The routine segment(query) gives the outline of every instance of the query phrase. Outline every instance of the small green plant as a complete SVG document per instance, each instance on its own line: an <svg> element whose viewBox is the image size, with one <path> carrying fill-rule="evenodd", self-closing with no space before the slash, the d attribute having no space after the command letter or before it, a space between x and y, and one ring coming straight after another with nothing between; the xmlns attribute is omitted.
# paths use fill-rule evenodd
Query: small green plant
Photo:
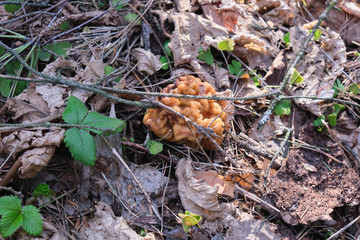
<svg viewBox="0 0 360 240"><path fill-rule="evenodd" d="M324 123L325 119L325 117L327 121L330 127L335 127L337 123L337 117L339 113L345 109L345 106L340 104L336 104L336 102L333 107L333 112L327 115L326 117L323 115L320 116L315 119L313 123L314 123L314 126L318 127L318 131L323 131L325 128Z"/></svg>
<svg viewBox="0 0 360 240"><path fill-rule="evenodd" d="M50 198L54 196L55 196L55 192L48 186L50 185L44 184L40 184L34 188L33 193L33 197L36 198L41 197Z"/></svg>
<svg viewBox="0 0 360 240"><path fill-rule="evenodd" d="M125 21L130 23L131 22L135 20L135 19L139 19L133 24L138 25L142 24L141 23L141 20L137 14L136 14L129 13L125 15L124 18Z"/></svg>
<svg viewBox="0 0 360 240"><path fill-rule="evenodd" d="M290 80L290 84L301 84L304 80L304 79L296 69L294 67L294 70Z"/></svg>
<svg viewBox="0 0 360 240"><path fill-rule="evenodd" d="M241 77L244 73L244 69L242 68L242 64L239 62L235 60L232 60L231 64L229 64L229 70L230 74Z"/></svg>
<svg viewBox="0 0 360 240"><path fill-rule="evenodd" d="M60 26L60 30L65 31L69 30L69 22L68 21L64 21Z"/></svg>
<svg viewBox="0 0 360 240"><path fill-rule="evenodd" d="M256 70L253 70L254 73L251 72L249 73L253 81L255 86L257 87L261 86L261 84L259 80L260 79L262 78L261 74L256 73Z"/></svg>
<svg viewBox="0 0 360 240"><path fill-rule="evenodd" d="M4 7L7 12L11 12L12 13L18 11L21 7L21 5L19 4L5 4L5 6ZM9 0L12 1L19 1L17 0ZM24 2L24 0L21 0L21 2Z"/></svg>
<svg viewBox="0 0 360 240"><path fill-rule="evenodd" d="M319 29L317 29L314 34L314 41L318 41L316 40L320 39L321 35L322 35L322 31ZM313 30L309 30L309 33L313 32L311 31Z"/></svg>
<svg viewBox="0 0 360 240"><path fill-rule="evenodd" d="M162 69L164 70L168 70L169 68L169 63L166 57L167 56L161 56L159 60L162 64Z"/></svg>
<svg viewBox="0 0 360 240"><path fill-rule="evenodd" d="M108 65L105 65L104 70L105 77L106 76L110 74L116 70L112 67ZM119 83L121 79L121 76L115 79L113 80L118 83Z"/></svg>
<svg viewBox="0 0 360 240"><path fill-rule="evenodd" d="M93 136L88 132L90 131L100 135L104 133L104 130L112 129L111 133L110 131L105 133L110 134L123 131L125 126L125 122L118 119L114 119L92 111L88 111L88 110L81 100L71 95L68 100L68 104L63 114L63 120L69 124L84 125L84 127L76 127L68 129L65 133L65 137L64 141L69 149L74 159L85 164L85 165L92 166L95 164L96 156L96 149L95 140ZM98 129L86 128L87 125Z"/></svg>
<svg viewBox="0 0 360 240"><path fill-rule="evenodd" d="M356 95L359 94L360 89L360 85L356 83L351 83L353 84L350 84L347 90L352 93Z"/></svg>
<svg viewBox="0 0 360 240"><path fill-rule="evenodd" d="M198 215L187 211L185 211L185 214L181 213L178 213L178 214L181 219L183 228L186 233L188 233L188 230L192 227L190 226L198 225L199 229L200 228L199 223L201 220L202 219L201 216Z"/></svg>
<svg viewBox="0 0 360 240"><path fill-rule="evenodd" d="M276 105L274 108L274 113L277 115L281 116L285 115L289 115L291 112L291 101L288 99L281 99Z"/></svg>
<svg viewBox="0 0 360 240"><path fill-rule="evenodd" d="M147 143L146 144L146 148L149 149L149 153L153 155L155 155L161 152L162 152L163 148L163 144L159 142L152 140L148 139Z"/></svg>
<svg viewBox="0 0 360 240"><path fill-rule="evenodd" d="M340 92L345 91L345 86L341 83L340 79L336 79L336 80L333 86L334 92L334 97L333 95L334 99Z"/></svg>
<svg viewBox="0 0 360 240"><path fill-rule="evenodd" d="M198 58L199 59L206 62L209 66L210 65L212 64L214 60L213 56L211 52L211 50L209 47L207 51L203 51L205 50L201 47L200 46Z"/></svg>
<svg viewBox="0 0 360 240"><path fill-rule="evenodd" d="M72 48L72 46L70 43L66 42L58 42L60 43L48 44L50 45L45 45L44 48L58 55L58 56L62 56L66 57L67 50ZM49 61L49 60L52 55L50 52L44 51L40 51L39 58L42 61Z"/></svg>
<svg viewBox="0 0 360 240"><path fill-rule="evenodd" d="M287 47L291 46L290 45L290 32L289 32L285 34L284 33L283 39Z"/></svg>
<svg viewBox="0 0 360 240"><path fill-rule="evenodd" d="M126 6L125 0L109 0L112 2L112 6L116 8L114 9L120 10L125 6Z"/></svg>
<svg viewBox="0 0 360 240"><path fill-rule="evenodd" d="M41 234L43 226L42 216L39 212L39 209L32 205L21 206L21 201L18 197L14 196L4 196L0 198L0 213L1 217L0 228L1 235L4 237L8 237L12 235L20 226L29 234L33 236L37 236Z"/></svg>
<svg viewBox="0 0 360 240"><path fill-rule="evenodd" d="M233 51L234 49L235 43L233 39L229 38L219 42L218 44L218 48L221 50L226 51L224 50L229 51Z"/></svg>
<svg viewBox="0 0 360 240"><path fill-rule="evenodd" d="M170 42L171 41L167 40L164 42L164 47L163 45L165 52L169 58L173 58L173 55L171 50L168 45Z"/></svg>

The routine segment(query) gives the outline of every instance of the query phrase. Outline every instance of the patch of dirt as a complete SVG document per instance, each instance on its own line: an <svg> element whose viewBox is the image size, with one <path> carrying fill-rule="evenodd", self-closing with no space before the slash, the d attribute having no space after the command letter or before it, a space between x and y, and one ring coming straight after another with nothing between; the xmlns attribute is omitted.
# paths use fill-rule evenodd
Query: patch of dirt
<svg viewBox="0 0 360 240"><path fill-rule="evenodd" d="M353 168L349 168L346 164L346 156L340 147L333 143L329 136L317 131L313 124L307 124L302 129L299 135L300 140L319 149L328 148L330 152L328 154L338 160L338 162L324 154L320 154L316 151L303 148L298 148L291 150L285 163L271 179L269 186L269 192L277 206L281 211L281 215L284 221L293 225L302 224L306 224L320 220L325 221L330 224L335 223L330 215L334 210L334 208L345 205L354 206L360 203L360 178Z"/></svg>

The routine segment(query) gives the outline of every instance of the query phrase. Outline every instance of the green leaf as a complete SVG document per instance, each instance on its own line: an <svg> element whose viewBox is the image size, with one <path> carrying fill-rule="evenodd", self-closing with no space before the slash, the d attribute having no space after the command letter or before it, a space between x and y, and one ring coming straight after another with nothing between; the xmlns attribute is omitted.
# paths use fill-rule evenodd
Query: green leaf
<svg viewBox="0 0 360 240"><path fill-rule="evenodd" d="M335 103L333 107L334 111L335 114L338 115L340 111L345 110L345 106L344 105Z"/></svg>
<svg viewBox="0 0 360 240"><path fill-rule="evenodd" d="M333 113L326 116L326 117L329 124L329 126L334 127L336 126L337 122L337 114L335 113Z"/></svg>
<svg viewBox="0 0 360 240"><path fill-rule="evenodd" d="M198 56L199 59L206 62L209 66L210 65L213 63L213 56L211 52L211 51L210 47L207 51L201 51Z"/></svg>
<svg viewBox="0 0 360 240"><path fill-rule="evenodd" d="M64 21L60 26L60 30L64 31L64 32L68 30L69 30L69 22L68 21Z"/></svg>
<svg viewBox="0 0 360 240"><path fill-rule="evenodd" d="M55 196L55 192L51 189L50 188L47 184L39 184L38 187L37 185L33 191L33 196L36 198L42 196L50 198L51 196Z"/></svg>
<svg viewBox="0 0 360 240"><path fill-rule="evenodd" d="M244 74L244 70L242 68L242 64L239 62L235 60L232 60L232 65L229 65L229 69L230 73L236 76L240 76L239 77L243 75Z"/></svg>
<svg viewBox="0 0 360 240"><path fill-rule="evenodd" d="M357 51L356 52L355 50L354 55L358 57L360 56L360 53Z"/></svg>
<svg viewBox="0 0 360 240"><path fill-rule="evenodd" d="M81 124L85 117L88 112L88 110L81 100L71 95L68 99L68 103L66 108L62 115L63 115L63 119L66 123L71 124Z"/></svg>
<svg viewBox="0 0 360 240"><path fill-rule="evenodd" d="M48 61L52 55L51 53L44 51L40 51L39 55L39 59L42 61Z"/></svg>
<svg viewBox="0 0 360 240"><path fill-rule="evenodd" d="M304 80L304 79L298 72L294 67L294 70L290 80L290 84L301 84Z"/></svg>
<svg viewBox="0 0 360 240"><path fill-rule="evenodd" d="M233 39L229 38L224 40L218 43L218 47L220 50L233 51L234 49L235 43Z"/></svg>
<svg viewBox="0 0 360 240"><path fill-rule="evenodd" d="M345 86L343 85L339 79L336 79L336 83L335 81L333 88L335 92L334 97L339 93L340 93L340 92L345 90Z"/></svg>
<svg viewBox="0 0 360 240"><path fill-rule="evenodd" d="M28 84L27 82L23 81L17 81L16 84L15 93L14 91L15 95L18 95L23 92L23 90L27 88Z"/></svg>
<svg viewBox="0 0 360 240"><path fill-rule="evenodd" d="M148 139L146 148L148 148L150 153L150 154L155 155L161 152L162 152L163 148L163 144L153 140Z"/></svg>
<svg viewBox="0 0 360 240"><path fill-rule="evenodd" d="M36 207L32 205L28 205L23 207L22 210L23 217L22 218L22 228L28 233L33 236L37 236L40 235L43 229L43 223L41 215Z"/></svg>
<svg viewBox="0 0 360 240"><path fill-rule="evenodd" d="M127 5L124 3L123 4L124 0L112 0L112 6L116 7L114 8L118 10L119 10L123 8L123 7Z"/></svg>
<svg viewBox="0 0 360 240"><path fill-rule="evenodd" d="M181 213L178 213L178 215L181 219L183 228L186 233L188 233L188 230L192 227L190 226L198 225L199 221L201 221L201 216L191 213L187 211L185 211L185 214Z"/></svg>
<svg viewBox="0 0 360 240"><path fill-rule="evenodd" d="M21 211L21 201L18 197L14 196L2 196L4 197L0 197L0 215L2 215L11 212L16 212Z"/></svg>
<svg viewBox="0 0 360 240"><path fill-rule="evenodd" d="M15 60L17 61L12 61L6 64L5 67L6 70L8 74L15 74L13 75L17 74L18 70L19 70L21 65L19 61Z"/></svg>
<svg viewBox="0 0 360 240"><path fill-rule="evenodd" d="M167 39L164 43L164 47L163 45L165 52L169 58L173 58L173 55L171 50L168 46L168 44L171 42L168 40Z"/></svg>
<svg viewBox="0 0 360 240"><path fill-rule="evenodd" d="M104 74L107 75L108 75L115 70L114 68L108 65L105 65L104 70Z"/></svg>
<svg viewBox="0 0 360 240"><path fill-rule="evenodd" d="M129 13L124 16L124 20L130 23L131 22L137 18L138 18L138 15L136 14ZM142 24L141 23L141 19L140 18L133 24L138 25Z"/></svg>
<svg viewBox="0 0 360 240"><path fill-rule="evenodd" d="M229 70L230 74L234 75L235 71L235 70L234 66L230 65L229 66Z"/></svg>
<svg viewBox="0 0 360 240"><path fill-rule="evenodd" d="M314 34L314 41L316 41L321 37L322 33L323 32L319 29L317 29Z"/></svg>
<svg viewBox="0 0 360 240"><path fill-rule="evenodd" d="M355 95L359 94L359 91L360 85L355 83L352 83L350 86L349 84L348 91L354 93Z"/></svg>
<svg viewBox="0 0 360 240"><path fill-rule="evenodd" d="M168 70L169 69L169 65L166 57L165 56L161 56L160 59L159 59L162 64L162 69L164 70Z"/></svg>
<svg viewBox="0 0 360 240"><path fill-rule="evenodd" d="M126 124L123 120L111 118L109 117L96 112L90 111L82 122L81 124L99 128L104 129L114 129L113 133L118 132L122 132L124 129ZM87 129L99 135L103 133L104 132L99 130L93 129Z"/></svg>
<svg viewBox="0 0 360 240"><path fill-rule="evenodd" d="M290 32L286 33L283 37L283 39L287 47L290 46Z"/></svg>
<svg viewBox="0 0 360 240"><path fill-rule="evenodd" d="M0 78L0 92L3 97L8 97L10 93L11 85L11 81L10 79Z"/></svg>
<svg viewBox="0 0 360 240"><path fill-rule="evenodd" d="M21 7L21 5L19 4L5 4L5 6L4 7L7 12L11 12L12 13L18 11ZM19 1L17 0L9 0L12 1ZM23 0L20 1L23 2Z"/></svg>
<svg viewBox="0 0 360 240"><path fill-rule="evenodd" d="M2 215L1 221L0 224L0 231L2 236L4 237L8 237L12 235L20 226L22 222L22 218L21 211L13 211Z"/></svg>
<svg viewBox="0 0 360 240"><path fill-rule="evenodd" d="M0 55L3 55L5 52L5 48L1 46L0 47Z"/></svg>
<svg viewBox="0 0 360 240"><path fill-rule="evenodd" d="M71 49L72 47L72 45L70 43L66 42L61 42L52 44L49 45L45 45L44 48L45 48L52 52L60 56L65 56L66 58L67 49ZM45 51L41 51L39 55L39 59L43 61L48 61L51 56L51 54L50 53Z"/></svg>
<svg viewBox="0 0 360 240"><path fill-rule="evenodd" d="M85 130L76 128L71 128L65 132L65 136L64 141L69 149L73 158L78 161L83 163L86 165L90 166L94 166L96 158L96 147L94 138Z"/></svg>
<svg viewBox="0 0 360 240"><path fill-rule="evenodd" d="M313 121L314 126L319 127L323 127L324 125L323 121L321 120L325 120L325 116L323 115L322 115L318 117L314 120L314 123Z"/></svg>
<svg viewBox="0 0 360 240"><path fill-rule="evenodd" d="M281 116L285 115L289 115L291 112L291 101L288 99L281 99L274 108L274 113L277 115Z"/></svg>

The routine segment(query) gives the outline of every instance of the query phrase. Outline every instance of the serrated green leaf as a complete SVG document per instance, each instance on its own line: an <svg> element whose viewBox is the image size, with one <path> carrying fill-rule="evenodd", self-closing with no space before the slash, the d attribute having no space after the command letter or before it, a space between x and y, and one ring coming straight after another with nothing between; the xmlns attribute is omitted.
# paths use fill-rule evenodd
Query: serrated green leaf
<svg viewBox="0 0 360 240"><path fill-rule="evenodd" d="M65 32L65 31L69 30L69 22L68 21L64 21L60 26L60 30Z"/></svg>
<svg viewBox="0 0 360 240"><path fill-rule="evenodd" d="M112 0L112 5L113 7L114 5L115 9L119 10L123 8L123 7L127 5L124 3L123 4L124 0Z"/></svg>
<svg viewBox="0 0 360 240"><path fill-rule="evenodd" d="M115 70L114 68L108 65L105 65L104 70L104 74L107 75L108 75Z"/></svg>
<svg viewBox="0 0 360 240"><path fill-rule="evenodd" d="M88 110L81 100L71 95L68 99L68 103L66 108L62 115L63 115L63 119L66 123L71 124L81 124L85 117L88 112Z"/></svg>
<svg viewBox="0 0 360 240"><path fill-rule="evenodd" d="M147 146L146 146L149 150L150 154L155 155L161 152L162 152L163 148L163 144L153 140L148 140L147 142Z"/></svg>
<svg viewBox="0 0 360 240"><path fill-rule="evenodd" d="M164 70L168 70L169 69L169 65L166 57L165 56L161 56L159 60L162 64L162 69Z"/></svg>
<svg viewBox="0 0 360 240"><path fill-rule="evenodd" d="M19 4L5 4L5 6L4 7L7 12L11 12L12 13L18 11L21 7L21 5ZM19 1L17 0L9 0L12 1ZM20 1L23 2L23 0Z"/></svg>
<svg viewBox="0 0 360 240"><path fill-rule="evenodd" d="M96 112L90 111L81 124L99 128L104 129L113 129L115 133L116 132L122 132L126 125L124 121L119 119L114 119ZM99 135L103 133L104 132L99 130L93 129L87 129Z"/></svg>
<svg viewBox="0 0 360 240"><path fill-rule="evenodd" d="M11 81L10 79L0 78L0 92L3 97L8 97L10 93L11 85Z"/></svg>
<svg viewBox="0 0 360 240"><path fill-rule="evenodd" d="M274 108L274 113L277 115L281 116L285 115L289 115L291 112L291 101L288 99L281 99Z"/></svg>
<svg viewBox="0 0 360 240"><path fill-rule="evenodd" d="M353 83L350 85L349 84L348 91L354 93L355 95L359 94L360 86L359 84Z"/></svg>
<svg viewBox="0 0 360 240"><path fill-rule="evenodd" d="M39 209L37 209L34 205L23 206L22 211L23 216L22 219L22 228L28 233L33 236L36 236L40 235L43 229L43 223L41 214L39 213Z"/></svg>
<svg viewBox="0 0 360 240"><path fill-rule="evenodd" d="M21 210L19 211L14 211L3 214L1 219L0 226L0 231L2 236L4 237L8 237L12 235L20 226L22 222L22 219Z"/></svg>
<svg viewBox="0 0 360 240"><path fill-rule="evenodd" d="M170 42L171 41L167 40L164 42L164 47L163 45L165 52L169 58L173 58L173 55L171 50L168 45Z"/></svg>
<svg viewBox="0 0 360 240"><path fill-rule="evenodd" d="M2 215L11 212L17 212L21 210L21 201L18 197L14 196L2 196L4 197L0 197L0 215Z"/></svg>
<svg viewBox="0 0 360 240"><path fill-rule="evenodd" d="M337 114L333 113L326 116L326 117L329 124L329 126L334 127L336 126L337 122Z"/></svg>
<svg viewBox="0 0 360 240"><path fill-rule="evenodd" d="M130 23L131 22L137 18L138 18L138 15L136 14L129 13L124 16L124 20ZM141 23L141 19L140 18L133 24L138 25L142 24Z"/></svg>
<svg viewBox="0 0 360 240"><path fill-rule="evenodd" d="M34 188L33 192L33 196L36 198L40 196L50 197L52 194L53 193L54 193L47 184L40 184Z"/></svg>
<svg viewBox="0 0 360 240"><path fill-rule="evenodd" d="M94 166L96 158L96 146L94 138L85 130L76 128L71 128L65 132L65 136L64 141L69 149L73 158L78 161L83 163L86 165L90 166Z"/></svg>
<svg viewBox="0 0 360 240"><path fill-rule="evenodd" d="M203 51L199 53L198 58L203 61L204 61L209 65L211 65L213 62L213 56L211 52L211 51L210 47L207 51Z"/></svg>
<svg viewBox="0 0 360 240"><path fill-rule="evenodd" d="M304 80L304 79L294 67L294 70L290 80L290 84L299 84L303 82Z"/></svg>
<svg viewBox="0 0 360 240"><path fill-rule="evenodd" d="M283 37L283 39L287 47L290 45L290 32L286 33Z"/></svg>
<svg viewBox="0 0 360 240"><path fill-rule="evenodd" d="M233 39L229 38L224 40L218 43L218 47L220 50L233 51L234 49L235 43Z"/></svg>

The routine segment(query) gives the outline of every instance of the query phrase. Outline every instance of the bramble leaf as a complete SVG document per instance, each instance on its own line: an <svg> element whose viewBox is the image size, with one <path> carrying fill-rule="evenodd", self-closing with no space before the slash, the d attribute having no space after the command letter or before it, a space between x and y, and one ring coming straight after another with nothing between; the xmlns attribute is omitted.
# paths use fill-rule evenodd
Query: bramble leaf
<svg viewBox="0 0 360 240"><path fill-rule="evenodd" d="M86 165L90 166L94 166L96 158L96 146L94 138L85 130L77 128L71 128L65 132L65 136L64 141L69 149L73 158L78 161L83 163Z"/></svg>
<svg viewBox="0 0 360 240"><path fill-rule="evenodd" d="M22 227L25 231L31 235L36 236L40 235L43 229L43 223L41 215L39 212L39 209L32 205L29 205L22 207L22 215L23 213L22 220Z"/></svg>
<svg viewBox="0 0 360 240"><path fill-rule="evenodd" d="M55 192L48 186L50 185L44 184L40 184L34 188L33 192L33 196L36 198L40 196L48 197L48 198L52 196L55 196Z"/></svg>
<svg viewBox="0 0 360 240"><path fill-rule="evenodd" d="M12 211L5 214L2 214L1 222L0 223L0 227L1 235L4 237L8 237L12 235L20 226L22 222L22 216L21 211Z"/></svg>
<svg viewBox="0 0 360 240"><path fill-rule="evenodd" d="M18 197L14 196L2 196L4 197L0 197L0 215L2 215L11 212L16 212L21 210L21 201Z"/></svg>
<svg viewBox="0 0 360 240"><path fill-rule="evenodd" d="M85 118L81 123L81 124L99 128L102 129L113 129L113 133L118 132L122 132L126 124L123 120L111 118L109 117L96 112L90 111ZM97 134L101 135L104 132L99 130L93 129L87 129Z"/></svg>
<svg viewBox="0 0 360 240"><path fill-rule="evenodd" d="M88 112L88 110L82 101L75 97L71 95L68 99L68 103L66 108L62 115L63 115L63 119L66 123L71 124L81 124Z"/></svg>

